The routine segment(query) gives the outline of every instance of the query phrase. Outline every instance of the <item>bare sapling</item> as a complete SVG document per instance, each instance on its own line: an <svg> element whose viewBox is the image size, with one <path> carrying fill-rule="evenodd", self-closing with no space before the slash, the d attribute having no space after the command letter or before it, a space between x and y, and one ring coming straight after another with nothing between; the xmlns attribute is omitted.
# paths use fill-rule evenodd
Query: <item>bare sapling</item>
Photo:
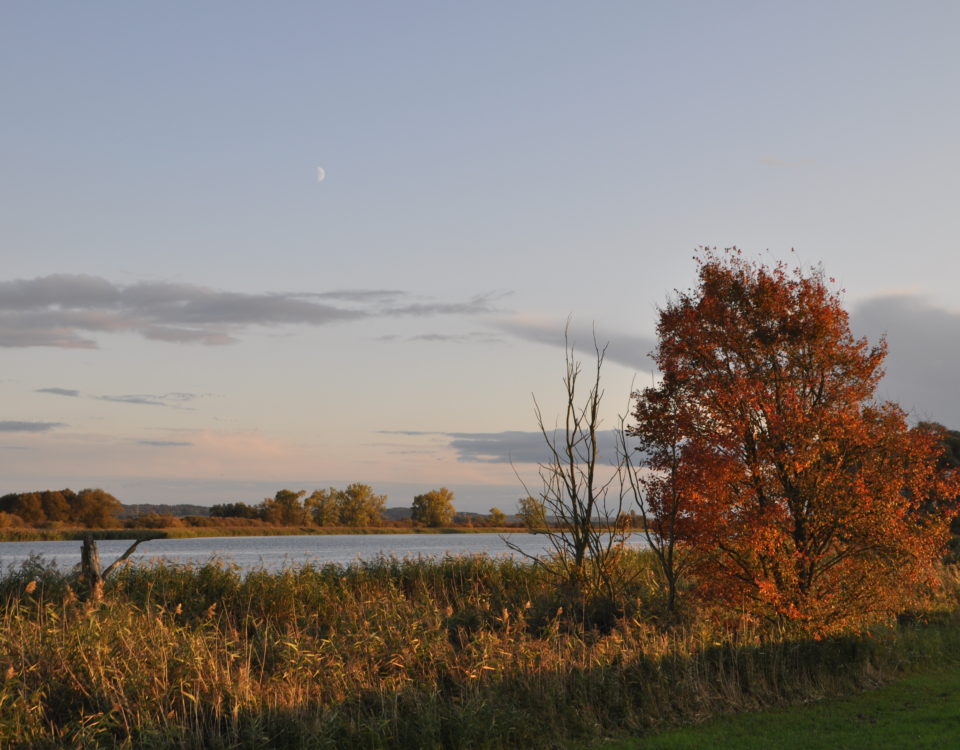
<svg viewBox="0 0 960 750"><path fill-rule="evenodd" d="M508 545L555 575L567 594L582 601L600 595L614 602L623 588L623 576L619 565L630 530L624 512L624 494L610 491L619 473L613 469L604 478L600 450L601 420L600 409L604 393L601 387L601 373L607 346L601 347L594 338L595 364L586 394L582 396L582 369L570 340L568 323L565 333L565 371L563 379L565 406L562 424L549 428L535 396L534 407L537 423L547 448L548 459L539 465L541 489L535 494L520 480L529 496L535 499L542 508L547 522L538 532L547 537L549 552L545 556L529 555L509 540Z"/></svg>

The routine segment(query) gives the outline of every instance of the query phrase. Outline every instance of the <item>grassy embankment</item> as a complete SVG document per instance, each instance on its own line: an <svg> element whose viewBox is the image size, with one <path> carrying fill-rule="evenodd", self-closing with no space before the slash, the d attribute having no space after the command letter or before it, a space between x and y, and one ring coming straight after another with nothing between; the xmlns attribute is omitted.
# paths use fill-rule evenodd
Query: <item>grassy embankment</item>
<svg viewBox="0 0 960 750"><path fill-rule="evenodd" d="M735 748L739 750L880 750L937 750L957 746L960 741L960 667L955 666L907 677L873 691L785 709L769 710L719 718L697 726L667 731L650 737L606 744L603 750L700 750L704 748Z"/></svg>
<svg viewBox="0 0 960 750"><path fill-rule="evenodd" d="M527 533L526 529L514 527L470 527L462 526L438 528L399 526L351 527L285 526L185 526L153 529L139 528L92 529L76 528L44 529L22 528L0 529L0 542L35 541L67 541L80 540L87 534L92 534L95 539L160 539L249 536L333 535L370 534L452 534L497 533L508 534Z"/></svg>
<svg viewBox="0 0 960 750"><path fill-rule="evenodd" d="M596 740L618 733L639 733L726 712L779 705L857 691L927 664L960 658L960 618L956 613L956 587L927 625L878 626L869 633L816 641L776 639L756 629L718 630L703 617L682 628L663 630L653 624L659 593L652 581L649 556L637 552L627 565L640 576L625 597L625 609L615 621L601 607L586 616L599 627L586 629L538 568L517 561L456 557L439 562L393 560L242 575L228 566L130 566L109 578L102 604L79 602L70 576L31 564L0 579L0 736L4 747L279 747L302 748L397 747L549 747Z"/></svg>

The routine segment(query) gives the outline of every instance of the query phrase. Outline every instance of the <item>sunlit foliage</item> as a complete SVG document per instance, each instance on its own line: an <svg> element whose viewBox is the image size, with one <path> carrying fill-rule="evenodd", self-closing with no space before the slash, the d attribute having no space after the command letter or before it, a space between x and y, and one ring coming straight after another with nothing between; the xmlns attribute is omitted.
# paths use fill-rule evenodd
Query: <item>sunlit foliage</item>
<svg viewBox="0 0 960 750"><path fill-rule="evenodd" d="M453 504L454 494L448 489L444 487L437 490L430 491L415 497L411 509L411 517L414 522L431 527L449 526L453 521L455 510Z"/></svg>

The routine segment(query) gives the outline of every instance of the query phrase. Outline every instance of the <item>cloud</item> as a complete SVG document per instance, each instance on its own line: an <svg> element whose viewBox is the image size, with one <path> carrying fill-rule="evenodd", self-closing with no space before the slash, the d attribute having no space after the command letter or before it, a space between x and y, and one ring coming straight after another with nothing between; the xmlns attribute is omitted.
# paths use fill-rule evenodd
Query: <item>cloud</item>
<svg viewBox="0 0 960 750"><path fill-rule="evenodd" d="M872 344L882 335L887 335L888 354L885 364L886 374L878 388L880 396L897 402L917 418L934 420L953 428L960 428L960 405L957 400L957 374L960 370L960 313L937 306L917 294L892 294L873 297L856 305L851 315L851 327L856 336L866 335Z"/></svg>
<svg viewBox="0 0 960 750"><path fill-rule="evenodd" d="M55 306L70 308L92 308L107 307L117 302L120 291L112 284L103 278L87 275L54 274L29 280L23 279L0 282L0 308L19 310L40 310Z"/></svg>
<svg viewBox="0 0 960 750"><path fill-rule="evenodd" d="M381 434L399 435L412 437L421 436L439 436L447 439L447 445L456 452L458 461L464 463L494 463L537 464L549 462L551 458L543 434L537 431L507 431L492 433L468 432L437 432L402 430L381 431ZM602 463L613 465L616 454L616 430L609 429L598 432L598 448Z"/></svg>
<svg viewBox="0 0 960 750"><path fill-rule="evenodd" d="M151 340L186 344L223 345L234 343L246 328L288 325L322 326L384 316L472 315L492 312L502 293L479 294L463 302L403 301L407 294L398 290L347 290L313 293L241 293L218 290L193 284L143 281L125 286L96 276L57 274L49 276L0 282L0 347L45 346L67 348L96 348L97 342L90 334L133 332Z"/></svg>
<svg viewBox="0 0 960 750"><path fill-rule="evenodd" d="M103 395L105 396L93 397L99 400L120 403L141 405L158 406L167 406L164 403L149 395L121 395L115 396Z"/></svg>
<svg viewBox="0 0 960 750"><path fill-rule="evenodd" d="M67 426L63 423L58 422L24 421L0 421L0 432L13 433L19 433L23 432L36 433L46 432L57 428Z"/></svg>
<svg viewBox="0 0 960 750"><path fill-rule="evenodd" d="M11 320L14 316L0 314L0 347L8 348L23 347L50 347L80 349L96 349L96 343L93 339L82 337L75 332L63 328L37 329L35 325L30 325L27 321Z"/></svg>
<svg viewBox="0 0 960 750"><path fill-rule="evenodd" d="M656 346L656 340L650 336L641 336L616 332L612 333L597 328L596 339L600 345L607 344L606 359L634 369L650 372L655 364L648 355ZM564 344L564 322L559 320L538 320L516 318L503 318L497 322L498 328L520 339L562 348ZM569 339L579 353L589 352L593 350L594 333L591 327L583 324L571 324Z"/></svg>
<svg viewBox="0 0 960 750"><path fill-rule="evenodd" d="M137 440L137 444L145 446L158 447L179 447L192 446L193 443L185 441L161 440Z"/></svg>
<svg viewBox="0 0 960 750"><path fill-rule="evenodd" d="M55 388L43 388L35 390L38 393L44 393L69 397L80 397L81 395L79 391L72 389L59 388L53 387Z"/></svg>
<svg viewBox="0 0 960 750"><path fill-rule="evenodd" d="M53 387L37 389L36 392L75 398L80 398L126 404L156 406L180 409L189 409L184 404L193 400L206 397L211 394L201 394L178 392L170 392L163 394L142 394L98 395L86 394L74 389Z"/></svg>
<svg viewBox="0 0 960 750"><path fill-rule="evenodd" d="M494 312L494 302L510 293L490 293L482 295L477 295L464 302L455 303L421 302L402 305L385 307L382 312L387 315L399 315L421 317L439 315L462 314L472 315Z"/></svg>

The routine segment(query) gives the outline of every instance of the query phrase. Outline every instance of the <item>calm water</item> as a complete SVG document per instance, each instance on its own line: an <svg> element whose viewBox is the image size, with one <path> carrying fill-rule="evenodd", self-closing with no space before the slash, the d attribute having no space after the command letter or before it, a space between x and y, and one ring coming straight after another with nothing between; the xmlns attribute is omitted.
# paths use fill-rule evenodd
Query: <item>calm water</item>
<svg viewBox="0 0 960 750"><path fill-rule="evenodd" d="M485 554L494 556L514 554L500 535L488 533L470 534L392 534L307 536L228 537L185 539L159 539L142 543L130 559L135 562L162 560L177 563L204 563L215 558L237 564L243 571L261 567L272 570L312 563L345 563L374 559L381 555L403 557L441 557L448 554L459 555ZM63 568L69 568L80 563L80 541L0 542L0 568L5 569L11 565L17 566L31 555L39 555ZM531 555L546 551L547 541L544 536L521 533L506 536ZM103 540L98 542L102 565L108 565L126 550L131 542L123 540Z"/></svg>

